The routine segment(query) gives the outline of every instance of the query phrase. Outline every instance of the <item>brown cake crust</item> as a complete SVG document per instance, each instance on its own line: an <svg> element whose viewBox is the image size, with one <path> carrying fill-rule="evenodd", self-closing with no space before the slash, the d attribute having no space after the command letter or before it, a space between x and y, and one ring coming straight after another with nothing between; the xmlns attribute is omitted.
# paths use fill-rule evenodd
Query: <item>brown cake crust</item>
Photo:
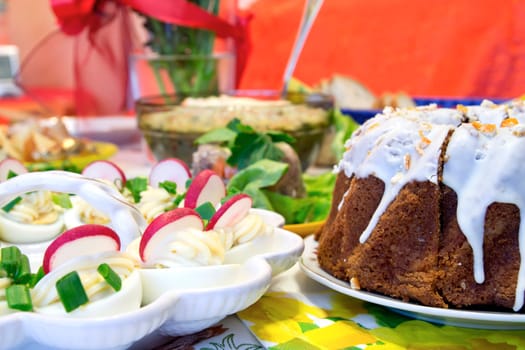
<svg viewBox="0 0 525 350"><path fill-rule="evenodd" d="M439 215L440 211L440 195L439 186L430 182L412 182L403 187L396 198L389 206L365 243L353 242L356 248L346 257L345 268L347 279L357 278L359 284L362 289L383 293L407 301L416 301L426 305L442 307L448 307L436 290L436 284L439 277L438 262L438 255L440 231ZM357 239L346 232L345 237L352 239Z"/></svg>
<svg viewBox="0 0 525 350"><path fill-rule="evenodd" d="M384 185L382 181L375 177L370 177L366 179L361 179L354 177L349 181L350 185L343 193L347 193L339 210L336 210L336 215L334 220L328 220L326 225L323 227L321 236L319 240L318 252L320 266L331 273L338 278L346 279L346 275L344 263L347 256L351 255L353 250L359 243L359 237L364 229L365 229L380 201L384 191ZM340 200L331 206L338 208ZM341 172L338 177L338 181L341 176L345 172Z"/></svg>
<svg viewBox="0 0 525 350"><path fill-rule="evenodd" d="M520 220L519 210L514 204L494 203L489 206L485 217L483 250L484 262L485 282L479 285L474 279L472 248L458 225L456 213L457 207L457 194L447 186L443 185L443 236L439 256L439 265L444 277L438 282L438 287L444 298L451 306L458 308L474 307L478 309L488 306L498 306L511 309L514 304L516 287L520 258L518 239Z"/></svg>
<svg viewBox="0 0 525 350"><path fill-rule="evenodd" d="M327 218L325 222L321 228L315 233L315 239L319 240L322 233L325 232L330 232L331 225L335 222L337 216L339 211L338 206L350 185L351 179L345 175L344 171L340 171L337 175L334 190L332 196L331 204L331 208Z"/></svg>
<svg viewBox="0 0 525 350"><path fill-rule="evenodd" d="M326 224L316 236L319 242L318 259L321 267L336 277L349 282L353 287L428 306L465 309L511 311L517 305L524 313L523 293L525 277L518 274L525 257L520 254L520 236L521 214L518 206L525 200L522 182L524 171L515 158L525 145L523 123L515 118L512 105L498 106L484 101L480 106L459 106L454 110L429 106L413 110L387 109L363 125L349 140L347 151L339 164L340 172L331 211ZM395 198L381 214L371 230L367 228L386 190L387 197L395 193ZM474 251L483 256L484 282L475 282ZM458 222L458 215L467 221L463 229L484 231L463 233ZM469 235L479 235L476 242L468 242ZM517 110L520 114L525 108L525 104L520 103ZM363 232L370 233L366 240L360 241ZM341 179L345 171L352 179ZM462 197L458 214L458 192ZM399 190L399 183L406 184Z"/></svg>

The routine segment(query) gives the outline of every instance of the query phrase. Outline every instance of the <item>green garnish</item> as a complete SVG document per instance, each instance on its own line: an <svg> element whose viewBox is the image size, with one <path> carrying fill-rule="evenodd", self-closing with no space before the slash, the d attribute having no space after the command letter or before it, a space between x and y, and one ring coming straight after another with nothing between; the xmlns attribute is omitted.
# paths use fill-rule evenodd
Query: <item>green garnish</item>
<svg viewBox="0 0 525 350"><path fill-rule="evenodd" d="M144 192L147 188L148 182L147 178L143 177L136 177L126 181L125 187L130 190L131 193L134 201L136 203L140 202L141 195L140 195L143 190Z"/></svg>
<svg viewBox="0 0 525 350"><path fill-rule="evenodd" d="M214 206L209 202L206 202L195 208L195 210L200 216L203 220L208 221L209 221L216 211Z"/></svg>
<svg viewBox="0 0 525 350"><path fill-rule="evenodd" d="M333 124L335 129L335 133L334 138L331 145L331 149L334 155L335 159L340 159L345 151L345 142L359 126L360 124L355 121L349 116L345 115L338 109L333 109L332 114Z"/></svg>
<svg viewBox="0 0 525 350"><path fill-rule="evenodd" d="M26 285L20 284L15 284L6 288L6 297L7 303L9 308L24 311L32 311L33 308L32 301L29 289Z"/></svg>
<svg viewBox="0 0 525 350"><path fill-rule="evenodd" d="M29 285L32 289L38 282L45 274L42 266L40 266L37 272L32 274L31 275L30 279L28 282Z"/></svg>
<svg viewBox="0 0 525 350"><path fill-rule="evenodd" d="M19 259L17 266L16 275L14 279L16 283L25 284L29 282L31 278L31 272L29 259L26 254L22 254Z"/></svg>
<svg viewBox="0 0 525 350"><path fill-rule="evenodd" d="M175 182L169 181L165 180L167 181L160 182L158 185L159 188L163 188L164 189L170 194L176 194L177 192L177 185Z"/></svg>
<svg viewBox="0 0 525 350"><path fill-rule="evenodd" d="M122 283L120 276L106 263L103 263L98 266L97 270L98 272L105 280L115 291L119 291L121 289Z"/></svg>
<svg viewBox="0 0 525 350"><path fill-rule="evenodd" d="M30 311L33 309L31 297L29 289L34 286L33 282L34 276L31 272L29 259L26 254L22 254L19 248L15 246L8 247L4 247L0 249L0 276L9 278L12 280L12 284L5 289L7 303L9 308L24 311Z"/></svg>
<svg viewBox="0 0 525 350"><path fill-rule="evenodd" d="M7 273L10 278L15 279L16 275L21 258L22 254L19 248L15 246L11 246L7 247L0 248L0 264Z"/></svg>
<svg viewBox="0 0 525 350"><path fill-rule="evenodd" d="M18 196L12 200L4 206L1 208L6 212L8 212L12 210L16 205L17 204L22 200L22 197Z"/></svg>
<svg viewBox="0 0 525 350"><path fill-rule="evenodd" d="M214 129L195 140L197 144L215 143L228 148L232 154L227 161L229 165L236 166L239 171L230 179L227 188L228 195L239 193L245 193L251 196L253 200L253 207L275 211L284 216L287 224L303 223L322 220L327 217L330 209L333 187L335 183L335 174L329 171L325 174L312 176L303 173L302 178L307 195L303 198L297 198L281 194L272 190L272 186L276 185L288 170L288 164L282 161L282 153L275 143L280 142L293 143L294 139L288 134L280 132L271 132L259 133L249 126L242 124L238 119L234 119L224 128ZM345 150L344 143L359 125L335 108L331 114L336 133L332 147L335 156L339 159Z"/></svg>
<svg viewBox="0 0 525 350"><path fill-rule="evenodd" d="M56 283L56 289L60 299L65 309L68 313L87 303L89 300L81 281L77 271L73 271L60 278Z"/></svg>
<svg viewBox="0 0 525 350"><path fill-rule="evenodd" d="M230 149L231 154L227 161L228 165L235 166L240 170L262 159L267 159L276 161L280 161L283 157L283 152L274 144L278 142L294 143L295 139L291 136L283 132L272 131L264 132L258 132L250 126L241 123L239 119L235 118L229 122L225 128L219 128L209 132L200 137L195 141L197 144L214 143L225 145Z"/></svg>
<svg viewBox="0 0 525 350"><path fill-rule="evenodd" d="M144 26L148 32L149 40L145 43L154 53L171 57L185 57L181 59L167 59L159 61L153 60L149 62L157 82L160 94L165 95L171 91L176 91L179 96L198 95L204 92L212 95L219 93L219 77L220 69L215 61L208 58L214 53L216 34L212 31L205 29L189 27L183 25L168 23L145 14ZM192 5L200 7L214 16L218 16L220 8L224 8L220 1L200 0L187 1Z"/></svg>
<svg viewBox="0 0 525 350"><path fill-rule="evenodd" d="M10 169L8 170L7 179L10 179L14 177L18 176L18 174L12 170Z"/></svg>
<svg viewBox="0 0 525 350"><path fill-rule="evenodd" d="M278 162L266 159L263 159L238 172L238 173L231 178L227 186L227 193L231 194L238 193L245 193L251 196L253 200L253 207L271 210L274 208L263 190L267 187L275 185L287 170L288 168L288 164L282 162Z"/></svg>
<svg viewBox="0 0 525 350"><path fill-rule="evenodd" d="M70 209L73 207L70 198L69 194L65 193L53 193L52 195L52 199L53 203L65 209Z"/></svg>

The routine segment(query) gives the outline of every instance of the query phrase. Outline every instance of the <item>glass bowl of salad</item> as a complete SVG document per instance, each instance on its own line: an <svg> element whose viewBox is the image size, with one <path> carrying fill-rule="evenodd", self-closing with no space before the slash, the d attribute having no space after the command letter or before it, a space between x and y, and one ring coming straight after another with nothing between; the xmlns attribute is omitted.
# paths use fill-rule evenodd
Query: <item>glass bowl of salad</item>
<svg viewBox="0 0 525 350"><path fill-rule="evenodd" d="M291 144L299 156L303 170L307 169L316 159L326 131L331 123L331 111L334 102L330 96L319 94L289 93L282 97L280 92L272 90L243 90L220 95L187 96L177 95L166 95L143 97L136 101L135 107L138 120L138 126L147 145L153 156L158 160L170 157L177 157L191 164L193 153L197 150L196 139L204 134L216 129L223 128L232 120L236 119L260 132L284 132L296 140Z"/></svg>

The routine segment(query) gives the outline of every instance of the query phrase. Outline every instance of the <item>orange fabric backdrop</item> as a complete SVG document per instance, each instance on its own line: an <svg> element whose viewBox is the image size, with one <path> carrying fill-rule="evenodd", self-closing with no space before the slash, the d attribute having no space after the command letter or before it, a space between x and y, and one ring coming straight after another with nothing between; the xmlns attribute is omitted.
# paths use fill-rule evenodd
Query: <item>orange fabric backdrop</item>
<svg viewBox="0 0 525 350"><path fill-rule="evenodd" d="M365 84L376 93L403 90L415 96L510 97L525 94L525 0L482 0L478 1L464 0L421 1L413 0L325 0L299 60L294 76L309 84L314 84L336 73L352 76ZM241 84L242 88L274 88L280 86L282 76L296 33L305 0L259 0L251 7L255 14L251 29L254 44L251 57Z"/></svg>

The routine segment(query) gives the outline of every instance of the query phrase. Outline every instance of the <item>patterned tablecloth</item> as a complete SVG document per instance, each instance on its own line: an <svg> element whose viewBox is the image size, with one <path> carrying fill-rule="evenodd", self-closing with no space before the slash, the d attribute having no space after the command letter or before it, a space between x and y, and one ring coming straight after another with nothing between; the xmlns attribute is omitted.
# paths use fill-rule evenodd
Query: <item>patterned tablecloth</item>
<svg viewBox="0 0 525 350"><path fill-rule="evenodd" d="M234 315L228 317L217 325L199 334L178 338L162 338L156 333L136 344L132 349L151 349L250 350L266 348L276 350L344 349L397 350L403 349L420 350L428 349L455 350L502 349L502 350L525 349L525 330L514 331L506 330L491 330L440 325L403 316L385 307L359 300L326 287L309 278L297 263L292 269L275 277L269 290L261 299L250 307Z"/></svg>
<svg viewBox="0 0 525 350"><path fill-rule="evenodd" d="M403 349L420 350L428 349L455 350L502 349L500 350L525 349L525 331L495 330L456 327L447 325L439 325L403 316L384 307L362 301L329 289L308 278L297 265L290 270L276 277L267 293L257 302L247 309L235 315L230 316L215 326L193 337L163 338L155 334L136 344L132 349L149 349L164 350L185 349L208 350L260 350L264 349L281 350L355 350L359 349L376 350L399 350ZM199 337L210 337L204 340L198 341Z"/></svg>
<svg viewBox="0 0 525 350"><path fill-rule="evenodd" d="M267 349L310 349L361 349L388 350L411 349L525 349L525 331L489 330L439 325L406 317L381 306L365 302L331 290L311 280L296 266L290 271L276 278L270 290L254 305L238 314L240 318L256 336Z"/></svg>
<svg viewBox="0 0 525 350"><path fill-rule="evenodd" d="M428 349L455 350L502 349L500 350L525 349L525 321L522 330L517 331L505 330L491 330L440 325L403 316L383 306L365 302L333 290L309 278L297 263L293 268L275 277L269 289L261 299L247 309L226 318L214 326L192 335L177 337L165 337L157 333L153 333L132 346L131 350L190 350L257 350L265 348L275 350L352 350L358 349L377 350L424 350ZM151 166L151 159L144 155L143 149L139 146L119 151L112 159L123 168L130 177L141 175ZM48 347L33 343L24 345L23 349L49 350Z"/></svg>

